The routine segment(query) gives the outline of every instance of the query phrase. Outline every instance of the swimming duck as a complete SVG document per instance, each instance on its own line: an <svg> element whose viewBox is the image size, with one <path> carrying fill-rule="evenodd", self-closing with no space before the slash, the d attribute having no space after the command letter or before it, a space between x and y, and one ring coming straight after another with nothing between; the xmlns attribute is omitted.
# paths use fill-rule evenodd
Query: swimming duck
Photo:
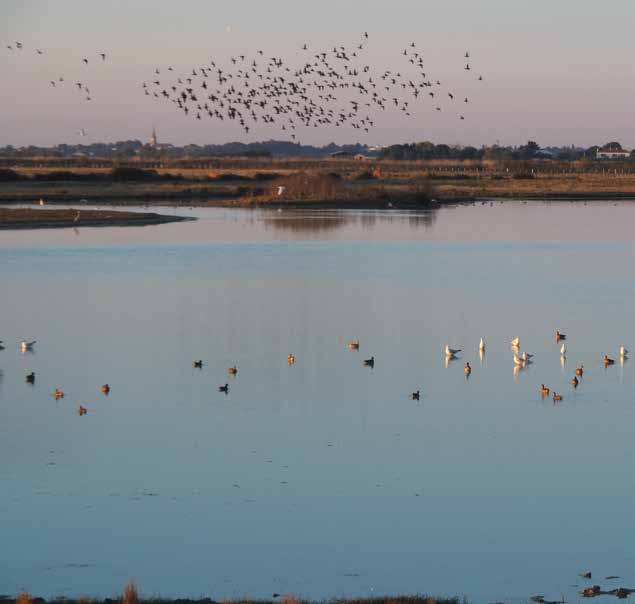
<svg viewBox="0 0 635 604"><path fill-rule="evenodd" d="M451 349L446 343L444 351L446 356L446 357L453 358L455 358L457 354L461 352L461 349Z"/></svg>
<svg viewBox="0 0 635 604"><path fill-rule="evenodd" d="M552 397L554 402L563 400L562 399L562 395L558 394L555 392L553 392L553 397Z"/></svg>
<svg viewBox="0 0 635 604"><path fill-rule="evenodd" d="M203 366L203 361L201 360L195 360L193 363L193 367L201 369Z"/></svg>
<svg viewBox="0 0 635 604"><path fill-rule="evenodd" d="M25 378L26 382L32 384L34 384L35 380L35 374L36 373L32 372L28 374L27 374Z"/></svg>
<svg viewBox="0 0 635 604"><path fill-rule="evenodd" d="M229 387L227 383L218 387L218 391L223 393L228 394L229 390Z"/></svg>
<svg viewBox="0 0 635 604"><path fill-rule="evenodd" d="M530 362L530 361L534 356L534 354L531 354L524 352L521 355L521 359L526 362Z"/></svg>
<svg viewBox="0 0 635 604"><path fill-rule="evenodd" d="M110 391L110 386L107 384L105 384L101 386L101 391L103 394L108 395Z"/></svg>
<svg viewBox="0 0 635 604"><path fill-rule="evenodd" d="M584 371L582 363L577 369L576 367L575 374L578 376L582 376L584 372Z"/></svg>
<svg viewBox="0 0 635 604"><path fill-rule="evenodd" d="M63 391L60 390L56 388L54 391L53 395L56 400L58 400L62 398L64 398L65 395L64 395Z"/></svg>
<svg viewBox="0 0 635 604"><path fill-rule="evenodd" d="M79 405L78 410L78 414L81 416L85 415L87 412L87 408L86 408L80 404Z"/></svg>
<svg viewBox="0 0 635 604"><path fill-rule="evenodd" d="M543 397L548 396L550 392L549 388L545 387L545 386L543 383L541 386L541 396Z"/></svg>
<svg viewBox="0 0 635 604"><path fill-rule="evenodd" d="M289 354L287 360L289 365L293 365L295 362L295 358L293 354Z"/></svg>
<svg viewBox="0 0 635 604"><path fill-rule="evenodd" d="M2 341L0 341L0 351L5 350L5 346L4 346Z"/></svg>
<svg viewBox="0 0 635 604"><path fill-rule="evenodd" d="M571 381L571 385L575 388L577 388L579 381L577 377L575 375Z"/></svg>
<svg viewBox="0 0 635 604"><path fill-rule="evenodd" d="M411 394L411 399L414 400L420 400L420 390L417 390Z"/></svg>
<svg viewBox="0 0 635 604"><path fill-rule="evenodd" d="M614 359L610 359L607 355L605 355L603 361L605 366L613 365L615 362L615 360Z"/></svg>
<svg viewBox="0 0 635 604"><path fill-rule="evenodd" d="M472 370L470 365L467 361L464 367L464 371L467 377L468 376L470 375Z"/></svg>
<svg viewBox="0 0 635 604"><path fill-rule="evenodd" d="M556 343L557 342L561 342L559 341L564 340L568 337L564 334L563 334L557 330L555 336Z"/></svg>
<svg viewBox="0 0 635 604"><path fill-rule="evenodd" d="M518 348L519 346L519 337L515 337L511 342L512 349L513 348Z"/></svg>
<svg viewBox="0 0 635 604"><path fill-rule="evenodd" d="M357 342L352 342L348 343L348 348L352 350L359 350L360 344L359 340L355 341Z"/></svg>
<svg viewBox="0 0 635 604"><path fill-rule="evenodd" d="M228 371L229 374L234 376L237 375L237 367L235 366L233 366L229 368Z"/></svg>
<svg viewBox="0 0 635 604"><path fill-rule="evenodd" d="M374 356L372 356L372 357L363 361L364 366L368 366L369 367L374 368Z"/></svg>

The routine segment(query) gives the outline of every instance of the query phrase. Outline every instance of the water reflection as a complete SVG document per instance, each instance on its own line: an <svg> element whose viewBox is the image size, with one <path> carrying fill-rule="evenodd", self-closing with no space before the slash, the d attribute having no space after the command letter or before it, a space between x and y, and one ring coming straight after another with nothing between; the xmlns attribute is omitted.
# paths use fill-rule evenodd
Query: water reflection
<svg viewBox="0 0 635 604"><path fill-rule="evenodd" d="M350 227L352 228L359 227L366 230L374 229L381 225L388 226L401 223L406 219L408 225L414 229L426 229L432 227L436 220L438 209L430 209L423 211L400 211L396 210L392 212L378 211L353 212L344 210L340 211L281 210L267 211L258 219L268 228L297 233L322 233Z"/></svg>
<svg viewBox="0 0 635 604"><path fill-rule="evenodd" d="M300 214L291 212L285 212L278 215L264 216L262 221L266 228L271 228L284 231L289 231L297 233L319 233L334 230L343 227L348 223L352 222L352 218L348 218L341 215L318 215L306 217Z"/></svg>

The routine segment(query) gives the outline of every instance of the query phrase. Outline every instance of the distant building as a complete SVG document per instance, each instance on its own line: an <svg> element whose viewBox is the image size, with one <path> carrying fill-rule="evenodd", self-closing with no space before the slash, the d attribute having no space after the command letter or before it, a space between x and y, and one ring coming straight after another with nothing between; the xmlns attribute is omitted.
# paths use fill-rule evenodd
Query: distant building
<svg viewBox="0 0 635 604"><path fill-rule="evenodd" d="M154 148L158 146L156 131L154 127L153 127L151 135L149 141L149 146Z"/></svg>
<svg viewBox="0 0 635 604"><path fill-rule="evenodd" d="M630 152L622 148L619 142L610 142L600 147L596 152L596 159L626 159L630 157Z"/></svg>
<svg viewBox="0 0 635 604"><path fill-rule="evenodd" d="M624 149L616 150L612 150L598 149L596 153L596 159L628 159L630 156L630 152Z"/></svg>

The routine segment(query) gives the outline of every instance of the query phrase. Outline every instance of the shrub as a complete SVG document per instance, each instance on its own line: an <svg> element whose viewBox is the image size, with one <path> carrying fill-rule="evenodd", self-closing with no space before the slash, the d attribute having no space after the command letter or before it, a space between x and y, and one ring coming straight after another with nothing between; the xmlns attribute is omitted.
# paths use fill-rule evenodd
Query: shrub
<svg viewBox="0 0 635 604"><path fill-rule="evenodd" d="M216 182L235 181L248 181L249 177L231 173L225 173L223 174L218 174L214 176L208 176L209 179Z"/></svg>
<svg viewBox="0 0 635 604"><path fill-rule="evenodd" d="M264 173L258 172L253 175L253 180L258 181L267 181L274 180L280 177L281 176L277 173L272 172L268 173Z"/></svg>
<svg viewBox="0 0 635 604"><path fill-rule="evenodd" d="M374 172L375 171L366 170L359 173L353 177L353 179L358 181L365 180L373 180L377 179L377 177Z"/></svg>
<svg viewBox="0 0 635 604"><path fill-rule="evenodd" d="M121 604L139 604L139 600L138 591L136 585L134 581L130 581L124 588L122 596Z"/></svg>
<svg viewBox="0 0 635 604"><path fill-rule="evenodd" d="M47 172L33 175L33 179L40 181L52 181L56 182L67 181L97 181L105 179L101 174L95 173L83 173L85 174L64 170L54 170L56 171Z"/></svg>
<svg viewBox="0 0 635 604"><path fill-rule="evenodd" d="M327 174L313 174L301 172L289 176L278 182L280 185L285 187L283 198L295 200L315 200L324 201L341 199L344 194L343 182Z"/></svg>
<svg viewBox="0 0 635 604"><path fill-rule="evenodd" d="M33 604L33 599L31 595L27 592L22 591L18 594L16 598L16 604Z"/></svg>
<svg viewBox="0 0 635 604"><path fill-rule="evenodd" d="M110 175L113 180L118 181L139 181L152 180L160 178L159 174L154 170L147 170L131 167L116 167L111 170Z"/></svg>
<svg viewBox="0 0 635 604"><path fill-rule="evenodd" d="M0 169L0 182L6 182L17 181L22 180L23 177L18 173L11 169Z"/></svg>

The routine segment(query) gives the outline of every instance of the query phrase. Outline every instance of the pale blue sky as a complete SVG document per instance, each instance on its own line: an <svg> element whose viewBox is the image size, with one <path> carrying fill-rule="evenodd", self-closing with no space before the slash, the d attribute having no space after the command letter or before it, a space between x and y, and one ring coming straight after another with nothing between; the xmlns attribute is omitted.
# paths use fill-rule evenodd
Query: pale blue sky
<svg viewBox="0 0 635 604"><path fill-rule="evenodd" d="M262 126L245 135L235 124L191 120L179 113L173 105L143 96L140 82L151 80L155 69L172 65L183 72L207 63L212 57L221 63L240 51L250 55L259 48L299 66L304 58L299 48L304 41L317 50L358 42L362 31L369 31L368 62L380 69L399 66L401 48L413 39L423 51L428 72L471 100L465 121L459 122L452 111L435 112L423 106L410 120L393 113L382 114L369 134L338 128L301 130L298 139L305 143L354 142L381 144L429 139L438 142L473 144L521 144L531 137L543 145L560 144L590 145L617 139L629 148L635 145L635 126L632 108L635 98L635 36L635 1L615 0L603 3L587 0L400 0L384 1L320 0L219 1L213 0L146 0L97 2L93 0L3 0L0 6L0 72L4 78L0 93L0 144L47 144L146 137L155 123L161 141L178 143L244 141L289 137L275 128ZM87 103L69 87L52 89L48 80L64 75L67 84L79 80L90 85L92 101ZM464 51L470 50L472 66L485 76L482 86L467 78L462 69ZM17 40L25 44L22 52L5 48ZM100 65L97 53L106 51L109 61ZM89 134L80 140L76 132L82 127ZM92 60L87 69L81 61L85 55ZM39 57L34 50L39 47L46 53Z"/></svg>

